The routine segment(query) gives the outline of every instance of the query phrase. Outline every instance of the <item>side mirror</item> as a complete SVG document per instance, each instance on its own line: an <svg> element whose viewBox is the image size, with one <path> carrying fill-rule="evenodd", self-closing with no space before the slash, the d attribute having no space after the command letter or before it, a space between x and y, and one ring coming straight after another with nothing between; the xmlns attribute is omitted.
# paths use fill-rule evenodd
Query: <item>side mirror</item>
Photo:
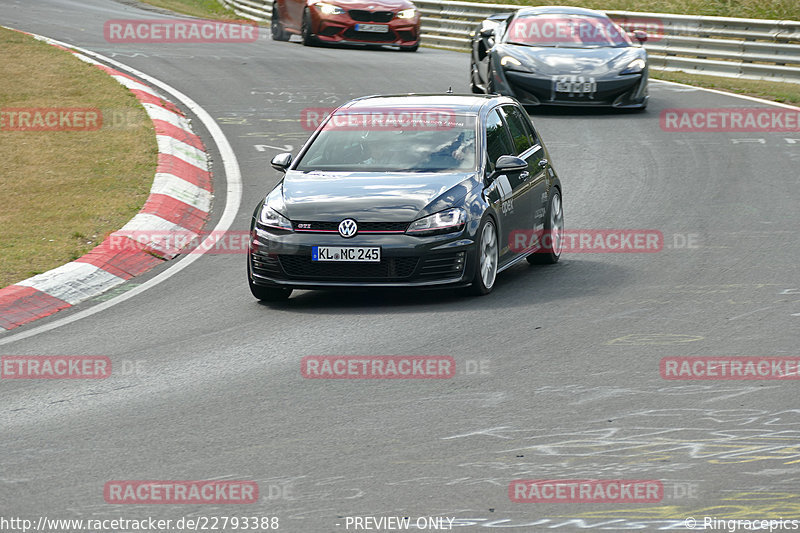
<svg viewBox="0 0 800 533"><path fill-rule="evenodd" d="M648 40L648 36L646 32L642 30L634 30L632 33L633 35L639 43L643 43Z"/></svg>
<svg viewBox="0 0 800 533"><path fill-rule="evenodd" d="M287 152L276 155L271 161L271 166L278 171L285 172L290 165L292 161L292 154Z"/></svg>
<svg viewBox="0 0 800 533"><path fill-rule="evenodd" d="M491 27L484 27L486 28L482 28L479 32L481 37L487 39L495 36L495 28Z"/></svg>
<svg viewBox="0 0 800 533"><path fill-rule="evenodd" d="M522 172L528 169L528 163L523 159L515 156L507 155L503 155L498 158L495 167L494 175L497 175L507 173L517 173Z"/></svg>
<svg viewBox="0 0 800 533"><path fill-rule="evenodd" d="M484 183L487 187L498 175L507 174L520 173L528 169L528 164L525 160L515 156L507 155L503 155L498 158L496 162L494 171L484 178Z"/></svg>

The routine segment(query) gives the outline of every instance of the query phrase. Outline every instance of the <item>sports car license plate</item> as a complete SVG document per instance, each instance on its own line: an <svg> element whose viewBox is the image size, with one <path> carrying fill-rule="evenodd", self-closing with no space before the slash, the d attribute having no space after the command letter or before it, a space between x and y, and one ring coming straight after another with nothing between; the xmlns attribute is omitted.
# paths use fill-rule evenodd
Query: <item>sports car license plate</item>
<svg viewBox="0 0 800 533"><path fill-rule="evenodd" d="M372 24L356 24L355 29L356 31L376 33L388 33L389 31L388 25Z"/></svg>
<svg viewBox="0 0 800 533"><path fill-rule="evenodd" d="M362 247L314 246L312 249L312 261L357 262L380 262L381 258L381 251L380 247Z"/></svg>
<svg viewBox="0 0 800 533"><path fill-rule="evenodd" d="M575 94L594 94L598 88L594 77L577 76L573 75L571 76L556 76L553 80L555 92Z"/></svg>

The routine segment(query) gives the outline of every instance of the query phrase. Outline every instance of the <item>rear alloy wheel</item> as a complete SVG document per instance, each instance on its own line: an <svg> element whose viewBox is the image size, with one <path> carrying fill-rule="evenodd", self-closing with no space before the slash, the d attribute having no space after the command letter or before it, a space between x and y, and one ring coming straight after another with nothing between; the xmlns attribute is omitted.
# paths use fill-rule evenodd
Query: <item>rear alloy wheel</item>
<svg viewBox="0 0 800 533"><path fill-rule="evenodd" d="M476 270L470 290L474 295L484 295L490 293L494 285L497 273L499 255L497 234L494 222L491 218L487 218L482 224L478 232L479 241Z"/></svg>
<svg viewBox="0 0 800 533"><path fill-rule="evenodd" d="M277 41L288 41L290 37L289 33L284 28L280 20L279 12L277 3L272 4L271 27L271 39Z"/></svg>
<svg viewBox="0 0 800 533"><path fill-rule="evenodd" d="M546 215L546 221L541 241L543 246L535 252L527 256L527 261L532 264L553 264L557 263L563 250L564 228L564 219L563 210L559 189L553 188Z"/></svg>
<svg viewBox="0 0 800 533"><path fill-rule="evenodd" d="M301 28L301 36L303 45L308 46L314 46L316 43L316 39L312 32L311 26L312 24L310 13L308 7L304 10Z"/></svg>

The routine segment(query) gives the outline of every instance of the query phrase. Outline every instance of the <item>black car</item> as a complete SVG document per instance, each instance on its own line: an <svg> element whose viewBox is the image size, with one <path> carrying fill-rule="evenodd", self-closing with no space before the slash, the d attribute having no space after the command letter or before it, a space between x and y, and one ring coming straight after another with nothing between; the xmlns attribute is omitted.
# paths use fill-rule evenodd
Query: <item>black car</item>
<svg viewBox="0 0 800 533"><path fill-rule="evenodd" d="M375 96L356 99L338 108L319 126L294 159L289 152L275 156L271 165L286 175L256 207L251 224L252 241L248 256L248 281L254 297L265 301L287 298L292 290L340 287L414 287L421 288L470 286L475 295L491 292L497 273L527 258L532 263L555 263L561 254L563 227L561 186L544 145L523 108L508 96L434 95ZM540 239L541 233L555 237Z"/></svg>
<svg viewBox="0 0 800 533"><path fill-rule="evenodd" d="M485 20L471 34L471 88L474 93L501 94L514 97L525 106L550 105L606 106L617 108L645 109L648 101L648 62L646 50L640 46L647 38L646 32L638 30L631 33L638 42L635 46L628 33L602 13L582 8L547 6L521 9L513 13L497 14Z"/></svg>

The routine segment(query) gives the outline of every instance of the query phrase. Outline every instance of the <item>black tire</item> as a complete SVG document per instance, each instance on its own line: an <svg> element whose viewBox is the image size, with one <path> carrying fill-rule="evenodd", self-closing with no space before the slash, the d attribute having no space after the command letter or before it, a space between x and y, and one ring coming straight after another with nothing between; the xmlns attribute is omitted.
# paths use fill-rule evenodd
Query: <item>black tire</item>
<svg viewBox="0 0 800 533"><path fill-rule="evenodd" d="M473 62L471 64L470 81L470 89L473 94L486 94L481 88L476 85L475 80L475 75L477 69Z"/></svg>
<svg viewBox="0 0 800 533"><path fill-rule="evenodd" d="M415 45L409 46L402 46L400 47L400 51L409 52L416 52L419 48L420 42L419 44L419 40Z"/></svg>
<svg viewBox="0 0 800 533"><path fill-rule="evenodd" d="M469 288L469 292L474 295L485 295L491 292L495 284L499 259L499 240L497 236L497 229L494 220L490 217L486 217L482 222L478 230L477 236L478 240L478 247L476 255L476 267L471 286ZM489 275L485 275L485 266L494 271ZM484 263L488 259L493 259L493 265ZM487 241L490 235L493 240L493 244ZM487 249L493 246L493 258L491 258L492 252Z"/></svg>
<svg viewBox="0 0 800 533"><path fill-rule="evenodd" d="M272 6L271 25L271 36L272 40L279 41L287 41L290 39L290 35L285 29L280 21L279 14L278 6L274 3Z"/></svg>
<svg viewBox="0 0 800 533"><path fill-rule="evenodd" d="M317 41L311 30L311 19L309 10L306 7L303 14L301 29L301 34L302 42L304 46L312 46L316 45Z"/></svg>
<svg viewBox="0 0 800 533"><path fill-rule="evenodd" d="M291 288L268 287L257 285L252 281L250 267L250 262L251 260L248 253L248 266L247 264L248 281L249 287L252 295L257 299L264 302L274 302L287 300L293 291Z"/></svg>
<svg viewBox="0 0 800 533"><path fill-rule="evenodd" d="M554 187L548 205L542 238L542 248L528 255L526 259L531 264L554 264L558 262L563 249L563 235L564 223L563 206L561 200L560 191Z"/></svg>

